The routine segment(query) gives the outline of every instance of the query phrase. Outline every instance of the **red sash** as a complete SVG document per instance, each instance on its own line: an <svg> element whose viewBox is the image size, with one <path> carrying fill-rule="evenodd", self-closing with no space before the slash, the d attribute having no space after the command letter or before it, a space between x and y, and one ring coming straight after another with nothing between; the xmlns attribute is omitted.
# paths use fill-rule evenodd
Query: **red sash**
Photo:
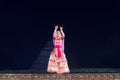
<svg viewBox="0 0 120 80"><path fill-rule="evenodd" d="M61 54L60 48L62 47L59 45L55 45L55 49L56 47L58 52L57 55L57 56L59 59L62 55Z"/></svg>

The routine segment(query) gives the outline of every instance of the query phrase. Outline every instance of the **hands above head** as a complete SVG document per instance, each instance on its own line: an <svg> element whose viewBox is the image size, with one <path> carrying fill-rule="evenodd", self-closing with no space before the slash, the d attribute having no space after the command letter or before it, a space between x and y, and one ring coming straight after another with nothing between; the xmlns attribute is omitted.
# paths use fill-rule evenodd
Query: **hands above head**
<svg viewBox="0 0 120 80"><path fill-rule="evenodd" d="M58 29L58 25L56 25L54 31L53 36L56 37L56 33ZM61 25L60 27L60 31L63 37L65 37L65 35L63 31L63 27Z"/></svg>
<svg viewBox="0 0 120 80"><path fill-rule="evenodd" d="M55 28L56 31L58 29L58 25L56 25ZM63 28L64 27L60 26L60 30L63 30Z"/></svg>

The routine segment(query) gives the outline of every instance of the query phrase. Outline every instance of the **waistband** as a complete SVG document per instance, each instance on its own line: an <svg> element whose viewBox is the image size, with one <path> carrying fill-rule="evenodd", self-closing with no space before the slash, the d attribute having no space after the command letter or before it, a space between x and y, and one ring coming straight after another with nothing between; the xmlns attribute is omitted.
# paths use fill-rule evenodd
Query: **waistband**
<svg viewBox="0 0 120 80"><path fill-rule="evenodd" d="M61 48L63 46L59 45L55 45L54 48Z"/></svg>

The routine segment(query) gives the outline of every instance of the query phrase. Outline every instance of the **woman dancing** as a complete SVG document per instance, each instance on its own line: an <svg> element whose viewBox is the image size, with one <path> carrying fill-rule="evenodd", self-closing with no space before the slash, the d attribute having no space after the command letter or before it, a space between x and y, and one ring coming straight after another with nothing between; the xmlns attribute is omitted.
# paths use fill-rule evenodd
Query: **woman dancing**
<svg viewBox="0 0 120 80"><path fill-rule="evenodd" d="M64 51L64 41L65 35L63 31L63 27L60 26L60 31L58 31L58 26L55 26L55 29L53 33L53 39L54 47L52 52L51 53L48 64L47 72L56 72L57 74L68 73L70 72L67 61Z"/></svg>

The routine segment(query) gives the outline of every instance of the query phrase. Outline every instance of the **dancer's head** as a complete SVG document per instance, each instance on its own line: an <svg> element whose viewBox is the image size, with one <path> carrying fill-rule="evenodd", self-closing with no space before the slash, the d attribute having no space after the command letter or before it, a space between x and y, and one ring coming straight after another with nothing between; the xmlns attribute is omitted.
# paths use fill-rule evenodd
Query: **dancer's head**
<svg viewBox="0 0 120 80"><path fill-rule="evenodd" d="M61 38L62 36L60 32L61 31L57 31L57 38Z"/></svg>

